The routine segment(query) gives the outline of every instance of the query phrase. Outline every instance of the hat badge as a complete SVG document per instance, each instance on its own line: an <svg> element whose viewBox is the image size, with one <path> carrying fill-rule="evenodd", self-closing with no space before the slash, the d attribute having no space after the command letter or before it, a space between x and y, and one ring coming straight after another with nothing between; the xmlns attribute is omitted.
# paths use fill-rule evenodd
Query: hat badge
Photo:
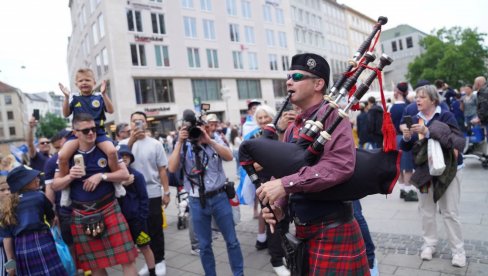
<svg viewBox="0 0 488 276"><path fill-rule="evenodd" d="M307 65L309 68L310 69L314 69L316 66L317 65L315 59L311 58L307 60Z"/></svg>

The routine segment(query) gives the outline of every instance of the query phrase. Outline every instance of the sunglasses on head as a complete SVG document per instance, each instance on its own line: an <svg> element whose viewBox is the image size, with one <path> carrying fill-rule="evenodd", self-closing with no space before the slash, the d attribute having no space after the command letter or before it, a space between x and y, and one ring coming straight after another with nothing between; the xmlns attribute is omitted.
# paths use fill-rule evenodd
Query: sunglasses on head
<svg viewBox="0 0 488 276"><path fill-rule="evenodd" d="M318 79L319 77L311 75L307 75L300 73L294 73L292 74L287 74L287 78L288 80L291 79L295 82L296 82L308 79Z"/></svg>
<svg viewBox="0 0 488 276"><path fill-rule="evenodd" d="M42 145L50 144L50 141L43 141L41 142L38 143Z"/></svg>
<svg viewBox="0 0 488 276"><path fill-rule="evenodd" d="M96 133L97 128L95 127L90 127L92 128L79 129L75 130L78 131L82 132L84 135L88 135L90 132L90 131L94 133Z"/></svg>

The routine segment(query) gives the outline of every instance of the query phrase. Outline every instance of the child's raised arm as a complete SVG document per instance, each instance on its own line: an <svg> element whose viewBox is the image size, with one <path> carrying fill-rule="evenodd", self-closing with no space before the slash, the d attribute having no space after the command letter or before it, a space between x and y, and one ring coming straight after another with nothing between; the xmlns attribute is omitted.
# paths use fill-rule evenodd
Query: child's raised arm
<svg viewBox="0 0 488 276"><path fill-rule="evenodd" d="M70 96L70 92L63 84L59 83L59 87L65 97L64 99L62 108L64 117L68 117L71 113L69 99Z"/></svg>
<svg viewBox="0 0 488 276"><path fill-rule="evenodd" d="M103 80L100 89L100 91L104 101L106 113L112 114L114 111L113 105L111 101L106 92L106 80Z"/></svg>

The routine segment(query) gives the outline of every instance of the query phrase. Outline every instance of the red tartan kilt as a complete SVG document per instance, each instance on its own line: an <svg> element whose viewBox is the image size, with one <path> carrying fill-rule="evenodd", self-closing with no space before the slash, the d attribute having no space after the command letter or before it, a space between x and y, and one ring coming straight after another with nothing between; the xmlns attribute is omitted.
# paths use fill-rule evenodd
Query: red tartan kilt
<svg viewBox="0 0 488 276"><path fill-rule="evenodd" d="M307 266L308 275L370 275L365 246L357 221L354 218L351 222L326 230L322 230L325 226L322 224L307 226L296 226L296 233L298 238L311 238L307 243L308 251L308 268Z"/></svg>
<svg viewBox="0 0 488 276"><path fill-rule="evenodd" d="M130 233L128 225L124 217L116 200L104 207L98 212L102 212L104 217L105 230L101 237L95 238L86 235L81 222L82 214L87 215L95 213L93 212L85 212L78 210L73 210L73 222L71 225L71 229L73 236L77 263L77 267L86 270L100 269L113 266L119 264L125 264L133 262L137 256L137 252Z"/></svg>

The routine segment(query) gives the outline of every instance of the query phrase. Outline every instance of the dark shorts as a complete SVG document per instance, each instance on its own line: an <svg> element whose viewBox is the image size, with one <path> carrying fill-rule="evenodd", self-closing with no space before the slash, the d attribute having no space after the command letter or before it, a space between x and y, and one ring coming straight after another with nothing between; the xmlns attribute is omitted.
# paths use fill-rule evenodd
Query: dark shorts
<svg viewBox="0 0 488 276"><path fill-rule="evenodd" d="M148 234L148 229L146 221L140 221L140 220L136 218L137 219L131 219L127 220L127 221L129 225L129 229L134 242L136 246L140 248L150 244L151 239L149 235Z"/></svg>
<svg viewBox="0 0 488 276"><path fill-rule="evenodd" d="M402 151L402 153L400 165L401 171L412 172L413 172L414 167L414 163L412 153L412 151ZM400 149L400 144L403 136L401 135L397 135L397 148Z"/></svg>

